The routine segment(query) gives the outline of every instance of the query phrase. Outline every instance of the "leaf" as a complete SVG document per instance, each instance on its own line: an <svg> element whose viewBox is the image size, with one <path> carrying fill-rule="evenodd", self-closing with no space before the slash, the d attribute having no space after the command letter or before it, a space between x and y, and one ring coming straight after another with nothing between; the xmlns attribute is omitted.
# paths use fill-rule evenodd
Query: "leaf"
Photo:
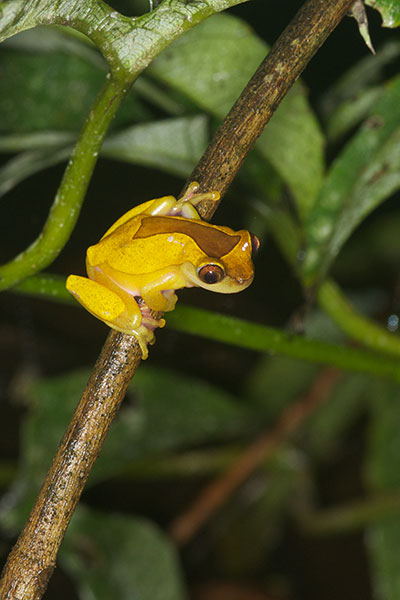
<svg viewBox="0 0 400 600"><path fill-rule="evenodd" d="M400 564L398 551L400 544L400 518L396 517L388 517L381 522L368 528L366 537L368 554L371 567L371 574L372 584L375 591L374 598L377 600L397 600L400 596Z"/></svg>
<svg viewBox="0 0 400 600"><path fill-rule="evenodd" d="M366 465L364 470L366 483L373 492L400 488L400 472L398 468L398 464L400 453L400 440L399 436L400 420L399 386L387 382L375 381L370 388L371 424L368 445L368 453ZM385 600L397 600L400 595L400 556L398 550L400 543L400 516L388 516L368 528L367 534L369 556L372 564L372 574L376 597Z"/></svg>
<svg viewBox="0 0 400 600"><path fill-rule="evenodd" d="M248 414L231 395L203 381L164 370L145 366L136 374L130 389L136 400L134 404L125 402L109 433L88 485L111 476L117 476L134 458L152 456L189 445L197 444L232 436L247 427L250 421ZM89 376L86 370L52 378L38 380L28 391L28 399L33 408L24 422L21 434L21 456L17 481L10 493L10 502L2 504L7 507L0 515L1 523L13 531L24 522L30 509L66 427L71 418Z"/></svg>
<svg viewBox="0 0 400 600"><path fill-rule="evenodd" d="M32 175L43 170L66 160L67 160L72 148L68 147L54 150L41 150L24 152L9 160L4 166L0 168L0 197L4 195L22 181Z"/></svg>
<svg viewBox="0 0 400 600"><path fill-rule="evenodd" d="M368 214L395 191L400 185L400 76L391 82L361 129L353 138L335 161L328 175L317 202L308 217L306 224L306 248L305 259L301 267L305 284L310 285L323 276L343 245L354 230Z"/></svg>
<svg viewBox="0 0 400 600"><path fill-rule="evenodd" d="M400 488L400 471L397 467L398 459L400 455L400 436L398 435L400 427L400 406L399 399L400 389L397 384L376 380L370 387L370 407L372 420L369 434L368 455L365 471L365 477L369 487L375 490L382 490Z"/></svg>
<svg viewBox="0 0 400 600"><path fill-rule="evenodd" d="M82 600L157 600L184 600L186 596L182 582L182 575L174 548L165 535L149 522L143 519L114 514L108 514L79 507L72 520L59 556L60 562L75 581Z"/></svg>
<svg viewBox="0 0 400 600"><path fill-rule="evenodd" d="M8 153L21 152L25 150L44 150L51 149L53 154L55 148L59 148L76 141L76 134L68 132L54 131L38 131L40 132L28 133L18 133L6 135L0 135L0 152Z"/></svg>
<svg viewBox="0 0 400 600"><path fill-rule="evenodd" d="M59 0L56 4L51 0L42 0L38 3L32 0L10 0L0 3L1 16L0 23L0 42L22 31L41 25L51 25L55 24L72 27L89 37L101 51L111 68L118 71L122 68L127 72L138 74L150 64L151 60L173 40L189 29L216 12L224 10L247 0L209 0L191 3L174 0L164 2L152 11L135 19L124 16L102 1L96 0L87 0L83 3L78 0Z"/></svg>
<svg viewBox="0 0 400 600"><path fill-rule="evenodd" d="M102 150L103 156L129 162L158 168L184 177L190 174L205 148L208 140L208 125L206 116L174 118L130 127L110 137L105 143Z"/></svg>
<svg viewBox="0 0 400 600"><path fill-rule="evenodd" d="M379 11L381 15L383 22L383 27L394 28L400 26L400 3L396 0L365 0L366 4Z"/></svg>
<svg viewBox="0 0 400 600"><path fill-rule="evenodd" d="M298 211L301 218L304 219L312 208L322 185L324 168L324 157L323 153L324 139L309 104L304 90L299 82L288 93L255 146L265 159L269 160L291 190L297 202Z"/></svg>
<svg viewBox="0 0 400 600"><path fill-rule="evenodd" d="M334 387L326 400L314 413L304 427L303 439L308 452L320 459L325 457L341 447L343 437L359 416L364 408L365 393L370 384L369 379L363 375L349 374L342 378Z"/></svg>
<svg viewBox="0 0 400 600"><path fill-rule="evenodd" d="M248 396L253 405L262 410L263 417L272 420L277 419L283 410L307 391L320 367L307 362L283 356L263 357L253 370L249 379L246 397Z"/></svg>
<svg viewBox="0 0 400 600"><path fill-rule="evenodd" d="M248 427L250 420L249 415L231 395L204 381L172 372L167 370L146 367L137 372L129 389L135 399L135 406L125 405L113 427L104 445L101 457L96 466L93 474L94 478L103 478L117 473L134 458L140 456L155 456L161 452L180 449L189 445L194 445L232 436Z"/></svg>
<svg viewBox="0 0 400 600"><path fill-rule="evenodd" d="M300 497L305 486L307 462L301 454L292 448L283 446L276 450L272 456L252 475L251 480L240 489L224 509L224 513L217 520L218 535L215 544L217 567L221 564L225 572L234 573L236 577L244 576L264 567L269 554L273 552L282 533L282 528L294 497Z"/></svg>
<svg viewBox="0 0 400 600"><path fill-rule="evenodd" d="M22 33L5 44L1 51L2 75L0 79L0 109L2 116L0 123L0 132L33 132L50 129L78 132L81 128L94 99L103 84L106 74L106 64L100 55L79 40L67 36L55 28L40 27L34 30ZM145 108L132 90L126 101L122 104L114 122L114 128L130 122L149 118L149 111Z"/></svg>
<svg viewBox="0 0 400 600"><path fill-rule="evenodd" d="M104 79L104 72L78 57L57 52L51 54L24 53L1 49L2 74L0 81L0 112L2 116L0 124L0 132L29 132L47 130L79 131L86 115Z"/></svg>
<svg viewBox="0 0 400 600"><path fill-rule="evenodd" d="M148 74L164 82L190 99L196 106L221 119L225 116L269 49L241 20L225 14L214 16L183 36L154 61L148 70ZM323 140L317 122L308 105L303 88L297 85L281 105L256 145L259 151L274 167L290 187L299 204L300 213L305 214L313 202L320 187L323 170Z"/></svg>
<svg viewBox="0 0 400 600"><path fill-rule="evenodd" d="M42 484L65 429L73 413L74 409L88 379L90 373L86 371L79 371L65 376L40 380L29 385L26 392L26 400L30 405L31 410L25 419L21 427L20 438L20 456L17 479L4 498L4 503L0 515L1 525L14 533L22 526L29 514L36 496Z"/></svg>
<svg viewBox="0 0 400 600"><path fill-rule="evenodd" d="M187 176L191 172L207 143L208 135L207 118L202 116L194 116L160 121L129 127L107 138L102 147L101 156L156 168L182 176ZM8 161L0 170L0 197L26 178L51 166L67 160L72 151L71 136L68 132L59 132L44 131L34 134L17 134L0 137L0 151L12 151L25 148L38 148L23 152Z"/></svg>
<svg viewBox="0 0 400 600"><path fill-rule="evenodd" d="M326 125L327 129L327 136L330 141L334 141L341 137L349 130L354 127L371 112L384 91L381 86L376 86L363 91L355 95L350 99L341 103L331 115Z"/></svg>
<svg viewBox="0 0 400 600"><path fill-rule="evenodd" d="M70 55L74 55L81 58L86 62L93 65L105 73L107 68L107 64L102 56L87 37L72 29L55 25L38 26L33 29L23 32L3 42L3 48L16 50L32 54L40 54L47 53L52 54L56 52Z"/></svg>
<svg viewBox="0 0 400 600"><path fill-rule="evenodd" d="M376 56L369 55L358 61L349 69L329 88L324 93L320 102L322 114L328 119L336 110L340 110L341 104L346 103L358 98L362 97L363 93L368 91L372 88L380 87L384 90L381 83L384 79L387 66L396 61L400 55L400 42L396 40L392 40L381 46Z"/></svg>

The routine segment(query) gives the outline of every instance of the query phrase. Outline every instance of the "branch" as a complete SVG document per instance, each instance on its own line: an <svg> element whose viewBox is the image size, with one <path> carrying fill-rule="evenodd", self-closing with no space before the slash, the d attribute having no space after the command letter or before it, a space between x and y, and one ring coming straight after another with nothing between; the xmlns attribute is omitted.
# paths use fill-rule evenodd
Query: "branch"
<svg viewBox="0 0 400 600"><path fill-rule="evenodd" d="M223 195L233 180L243 161L284 97L311 59L353 4L354 0L308 0L303 6L275 43L267 56L255 73L222 124L188 181L199 181L202 191L217 190ZM204 209L202 213L203 218L209 218L212 212Z"/></svg>
<svg viewBox="0 0 400 600"><path fill-rule="evenodd" d="M21 598L28 600L38 600L42 597L54 567L57 553L79 497L113 419L117 412L131 377L140 362L138 346L132 337L111 331L85 391L50 469L29 519L7 561L0 586L0 595L2 599ZM248 85L222 125L191 178L199 181L203 189L225 192L251 147L276 109L285 94L300 75L308 62L349 9L354 0L308 0L279 39ZM202 216L209 218L212 213L211 207L202 207Z"/></svg>
<svg viewBox="0 0 400 600"><path fill-rule="evenodd" d="M112 331L109 336L97 361L85 391L57 451L50 469L28 520L9 556L3 572L3 577L0 583L0 599L40 600L46 589L47 585L55 566L56 556L66 530L89 474L100 451L106 435L124 397L126 388L130 381L141 352L132 346L130 337Z"/></svg>
<svg viewBox="0 0 400 600"><path fill-rule="evenodd" d="M222 475L205 487L190 507L170 525L170 535L175 542L181 546L187 543L198 531L229 498L237 488L243 484L256 469L276 451L278 445L288 438L316 409L326 398L340 376L338 371L331 369L326 369L316 378L307 395L288 407L283 413L275 427L270 431L264 433L247 447L231 467Z"/></svg>

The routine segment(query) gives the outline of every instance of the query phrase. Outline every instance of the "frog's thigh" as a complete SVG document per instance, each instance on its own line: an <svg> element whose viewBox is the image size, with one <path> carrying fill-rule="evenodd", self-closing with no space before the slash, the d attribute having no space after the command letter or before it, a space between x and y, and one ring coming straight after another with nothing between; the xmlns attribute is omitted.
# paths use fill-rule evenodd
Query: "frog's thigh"
<svg viewBox="0 0 400 600"><path fill-rule="evenodd" d="M200 215L194 205L189 201L182 202L178 201L174 214L187 218L192 219L201 219Z"/></svg>
<svg viewBox="0 0 400 600"><path fill-rule="evenodd" d="M122 299L116 293L104 286L90 279L78 276L72 275L67 278L66 287L86 309L100 319L107 322L112 322L122 314L125 310L125 305Z"/></svg>
<svg viewBox="0 0 400 600"><path fill-rule="evenodd" d="M172 196L166 196L166 197L155 199L148 209L144 212L152 216L180 216L192 219L200 219L200 216L198 212L191 202L187 200L182 200L178 201Z"/></svg>
<svg viewBox="0 0 400 600"><path fill-rule="evenodd" d="M165 216L170 214L172 209L177 204L177 200L172 196L166 196L161 198L155 199L150 205L144 212L152 216Z"/></svg>

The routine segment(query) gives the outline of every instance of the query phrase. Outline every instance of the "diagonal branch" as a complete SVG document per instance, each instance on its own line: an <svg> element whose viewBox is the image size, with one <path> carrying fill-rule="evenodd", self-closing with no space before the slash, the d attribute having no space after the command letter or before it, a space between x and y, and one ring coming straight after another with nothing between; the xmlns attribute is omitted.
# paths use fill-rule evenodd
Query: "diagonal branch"
<svg viewBox="0 0 400 600"><path fill-rule="evenodd" d="M317 376L307 394L286 408L273 428L264 432L257 438L250 443L230 467L220 476L205 486L191 506L175 519L170 526L169 532L173 540L180 546L187 544L198 532L201 528L248 478L264 463L268 460L278 447L306 421L327 398L330 392L341 376L340 372L328 367Z"/></svg>
<svg viewBox="0 0 400 600"><path fill-rule="evenodd" d="M133 338L111 331L85 391L58 450L29 519L7 561L0 586L1 599L22 598L26 600L38 600L42 597L55 565L57 552L91 469L98 455L107 432L125 394L126 389L140 361L138 346ZM352 5L353 0L308 0L278 40L266 59L261 65L222 125L190 179L199 181L203 189L213 189L224 193L233 179L246 155L285 95L315 53ZM211 207L202 207L202 216L209 218L212 214Z"/></svg>

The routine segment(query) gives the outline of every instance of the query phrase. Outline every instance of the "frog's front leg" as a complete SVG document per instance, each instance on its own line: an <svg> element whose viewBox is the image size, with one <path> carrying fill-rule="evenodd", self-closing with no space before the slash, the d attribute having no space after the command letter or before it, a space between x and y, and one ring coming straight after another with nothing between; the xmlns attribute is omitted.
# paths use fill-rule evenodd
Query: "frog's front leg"
<svg viewBox="0 0 400 600"><path fill-rule="evenodd" d="M154 280L146 285L144 285L141 291L141 295L144 301L152 310L157 311L166 312L174 310L177 299L177 297L174 290L189 286L188 283L181 270L179 267L171 267L167 273L160 273L158 277L154 277Z"/></svg>
<svg viewBox="0 0 400 600"><path fill-rule="evenodd" d="M135 299L130 297L124 301L122 297L109 288L94 280L78 276L72 275L67 278L66 287L75 297L89 312L112 328L127 334L132 335L138 340L142 353L142 358L146 359L148 355L147 344L152 344L156 340L153 331L155 327L161 327L165 324L164 320L156 320L147 315L143 317L141 310Z"/></svg>

